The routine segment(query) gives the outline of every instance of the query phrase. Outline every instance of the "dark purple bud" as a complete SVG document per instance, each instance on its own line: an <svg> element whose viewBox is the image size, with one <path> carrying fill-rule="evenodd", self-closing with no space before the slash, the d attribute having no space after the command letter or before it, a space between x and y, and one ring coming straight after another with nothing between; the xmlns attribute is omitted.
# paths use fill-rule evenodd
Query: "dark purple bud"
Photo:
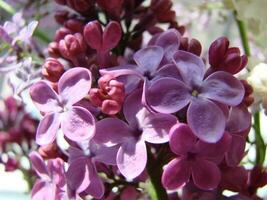
<svg viewBox="0 0 267 200"><path fill-rule="evenodd" d="M77 33L77 32L82 33L84 28L84 25L82 21L75 19L70 19L66 21L64 25L65 25L65 27L72 31L72 32Z"/></svg>
<svg viewBox="0 0 267 200"><path fill-rule="evenodd" d="M49 56L54 57L60 57L59 47L57 42L51 42L48 46L48 50Z"/></svg>
<svg viewBox="0 0 267 200"><path fill-rule="evenodd" d="M84 28L84 32L83 33L86 43L93 49L101 49L102 45L102 35L103 33L102 28L99 22L97 21L91 21L93 22L89 22Z"/></svg>
<svg viewBox="0 0 267 200"><path fill-rule="evenodd" d="M69 12L65 10L59 10L57 11L56 11L55 15L55 19L57 23L61 24L65 24L64 23L69 17Z"/></svg>
<svg viewBox="0 0 267 200"><path fill-rule="evenodd" d="M67 1L67 5L75 10L79 12L83 12L87 11L93 6L94 2L95 1L81 0L65 0Z"/></svg>
<svg viewBox="0 0 267 200"><path fill-rule="evenodd" d="M58 42L63 39L64 39L65 36L69 34L70 34L74 33L69 29L64 27L62 27L58 29L55 34L54 41Z"/></svg>
<svg viewBox="0 0 267 200"><path fill-rule="evenodd" d="M229 46L229 40L225 37L221 37L217 39L211 44L211 45L209 49L209 62L211 66L216 67L220 65L221 60L224 56Z"/></svg>

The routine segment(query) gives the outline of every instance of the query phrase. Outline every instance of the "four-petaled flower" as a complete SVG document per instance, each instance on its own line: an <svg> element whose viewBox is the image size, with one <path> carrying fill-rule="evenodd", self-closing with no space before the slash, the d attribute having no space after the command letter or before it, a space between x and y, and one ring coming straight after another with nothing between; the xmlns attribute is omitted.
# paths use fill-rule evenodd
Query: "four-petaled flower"
<svg viewBox="0 0 267 200"><path fill-rule="evenodd" d="M89 70L77 67L69 70L62 75L58 83L58 95L46 81L40 81L34 84L30 89L30 94L33 101L38 109L45 114L38 127L36 138L36 142L40 145L46 145L51 143L55 140L56 134L60 126L65 136L72 141L81 141L92 138L95 132L95 120L93 115L86 109L82 107L73 105L83 99L88 93L91 87L91 74Z"/></svg>

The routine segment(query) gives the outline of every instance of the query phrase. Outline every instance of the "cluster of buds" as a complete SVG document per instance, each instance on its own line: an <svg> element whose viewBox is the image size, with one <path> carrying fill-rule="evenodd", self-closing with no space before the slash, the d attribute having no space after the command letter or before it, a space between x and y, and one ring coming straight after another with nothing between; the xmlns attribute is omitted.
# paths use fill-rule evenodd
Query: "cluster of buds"
<svg viewBox="0 0 267 200"><path fill-rule="evenodd" d="M113 115L117 114L121 110L124 100L125 95L124 84L111 77L110 75L106 75L100 78L99 78L98 82L99 88L92 88L89 93L90 99L93 105L97 107L100 107L102 112L105 114L109 115Z"/></svg>

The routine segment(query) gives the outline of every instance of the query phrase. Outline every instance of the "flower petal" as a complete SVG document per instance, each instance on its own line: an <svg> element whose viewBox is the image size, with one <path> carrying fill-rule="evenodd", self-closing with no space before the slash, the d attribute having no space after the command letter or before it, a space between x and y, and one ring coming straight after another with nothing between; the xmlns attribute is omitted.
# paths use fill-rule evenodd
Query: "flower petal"
<svg viewBox="0 0 267 200"><path fill-rule="evenodd" d="M131 136L130 130L127 124L123 121L116 118L106 118L102 120L101 120L96 123L96 133L94 137L94 139L97 143L105 145L110 147L121 143L125 141L125 139Z"/></svg>
<svg viewBox="0 0 267 200"><path fill-rule="evenodd" d="M118 145L110 147L109 147L102 145L97 145L97 148L93 151L95 155L94 158L95 161L107 164L108 165L116 165L116 157L118 150L120 146ZM91 142L94 140L89 141Z"/></svg>
<svg viewBox="0 0 267 200"><path fill-rule="evenodd" d="M51 112L56 112L61 110L61 109L59 105L59 101L58 96L54 90L53 90L49 84L44 81L40 81L31 86L30 91L30 95L32 100L38 109L39 110L42 112L48 113Z"/></svg>
<svg viewBox="0 0 267 200"><path fill-rule="evenodd" d="M190 86L199 85L202 81L204 76L205 70L205 66L202 60L197 56L191 53L179 50L173 56L173 60L176 65L178 68L183 79L186 84Z"/></svg>
<svg viewBox="0 0 267 200"><path fill-rule="evenodd" d="M231 106L235 106L241 103L242 100L244 96L244 88L241 82L229 73L221 71L219 71L212 74L205 79L201 87L201 92L200 96L208 98Z"/></svg>
<svg viewBox="0 0 267 200"><path fill-rule="evenodd" d="M189 92L189 89L180 81L173 78L161 78L152 83L148 90L146 97L147 101L147 102L152 108L158 112L163 113L173 113L178 111L183 108L189 103L191 96Z"/></svg>
<svg viewBox="0 0 267 200"><path fill-rule="evenodd" d="M188 124L192 130L195 135L200 139L206 142L211 143L215 143L221 139L224 133L226 120L224 114L220 108L214 103L206 99L205 100L203 99L197 98L193 100L189 106L187 113L187 118Z"/></svg>
<svg viewBox="0 0 267 200"><path fill-rule="evenodd" d="M44 179L48 178L49 177L48 170L42 157L36 152L31 152L29 156L30 158L31 163L33 168L39 177L43 178Z"/></svg>
<svg viewBox="0 0 267 200"><path fill-rule="evenodd" d="M169 131L171 128L177 121L176 117L170 114L154 113L150 113L146 108L142 108L136 115L139 123L139 127L143 130L142 135L142 139L143 139L148 142L156 144L164 143L169 141Z"/></svg>
<svg viewBox="0 0 267 200"><path fill-rule="evenodd" d="M94 198L99 199L104 195L105 190L103 182L99 176L98 177L97 171L94 164L92 162L90 165L88 164L89 171L89 175L90 183L88 187L85 191L85 193L89 194L94 197Z"/></svg>
<svg viewBox="0 0 267 200"><path fill-rule="evenodd" d="M31 194L31 199L34 200L43 200L52 199L56 199L56 185L52 184L48 182L38 180L34 185Z"/></svg>
<svg viewBox="0 0 267 200"><path fill-rule="evenodd" d="M247 107L241 104L242 105L236 106L231 108L230 111L229 117L226 124L226 130L232 133L239 133L248 129L251 125L251 115L248 110Z"/></svg>
<svg viewBox="0 0 267 200"><path fill-rule="evenodd" d="M225 157L227 165L230 166L234 167L238 165L244 156L245 152L246 140L242 137L238 135L232 134L232 139L230 147L226 154L226 157Z"/></svg>
<svg viewBox="0 0 267 200"><path fill-rule="evenodd" d="M58 89L61 99L65 105L70 106L76 103L86 96L88 93L91 87L92 78L91 77L91 73L88 69L77 67L75 67L65 72L61 77L58 83Z"/></svg>
<svg viewBox="0 0 267 200"><path fill-rule="evenodd" d="M138 51L134 54L134 59L138 66L145 72L149 72L151 76L153 74L154 74L160 63L163 57L164 52L162 48L158 46L149 46L147 47L142 49Z"/></svg>
<svg viewBox="0 0 267 200"><path fill-rule="evenodd" d="M162 183L164 187L170 190L174 190L186 184L189 180L191 173L191 167L190 163L183 159L176 158L169 162L163 172L162 177Z"/></svg>
<svg viewBox="0 0 267 200"><path fill-rule="evenodd" d="M77 106L73 106L71 109L63 114L61 126L64 134L66 137L73 141L81 141L85 140L90 139L94 136L95 132L95 121L94 117L89 111L84 108Z"/></svg>
<svg viewBox="0 0 267 200"><path fill-rule="evenodd" d="M62 159L58 158L54 159L52 159L48 160L47 166L50 176L52 179L53 183L54 183L59 187L63 187L65 184L65 176L64 165L64 161Z"/></svg>
<svg viewBox="0 0 267 200"><path fill-rule="evenodd" d="M71 162L67 172L66 171L66 175L67 183L70 188L78 193L80 193L86 190L90 183L89 173L90 175L89 169L87 163L89 159L86 159L86 157L82 157L80 158L74 160L76 161Z"/></svg>
<svg viewBox="0 0 267 200"><path fill-rule="evenodd" d="M219 169L216 164L213 163L213 162L202 159L197 159L193 165L192 163L192 177L194 182L197 187L204 190L208 190L215 189L218 185L220 181L221 177L221 174Z"/></svg>
<svg viewBox="0 0 267 200"><path fill-rule="evenodd" d="M155 75L155 78L153 78L154 81L156 77L157 78L166 77L171 77L179 80L182 81L182 78L180 73L176 65L174 64L169 64L165 65L158 70Z"/></svg>
<svg viewBox="0 0 267 200"><path fill-rule="evenodd" d="M180 155L186 155L187 152L192 151L197 141L197 137L195 136L190 128L187 124L179 123L178 123L171 128L169 133L170 137L170 142L169 144L171 149L175 154Z"/></svg>
<svg viewBox="0 0 267 200"><path fill-rule="evenodd" d="M58 130L60 125L60 114L58 113L52 113L50 114L46 114L42 120L40 122L37 129L36 138L36 143L40 145L46 145L50 144L54 141Z"/></svg>
<svg viewBox="0 0 267 200"><path fill-rule="evenodd" d="M123 143L123 144L120 148L117 155L117 164L120 171L122 175L126 177L128 179L133 179L142 173L146 166L147 158L147 154L145 142L141 140L138 141L130 140L126 143Z"/></svg>

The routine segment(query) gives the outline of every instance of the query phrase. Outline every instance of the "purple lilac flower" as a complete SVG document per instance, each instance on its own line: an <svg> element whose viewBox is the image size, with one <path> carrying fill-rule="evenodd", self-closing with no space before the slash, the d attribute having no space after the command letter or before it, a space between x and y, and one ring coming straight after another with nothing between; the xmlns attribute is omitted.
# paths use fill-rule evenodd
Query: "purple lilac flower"
<svg viewBox="0 0 267 200"><path fill-rule="evenodd" d="M129 93L138 87L141 81L145 79L151 80L163 76L169 76L173 77L173 71L177 71L173 64L171 64L171 59L174 53L179 49L180 43L180 34L175 29L171 29L155 36L151 40L149 46L142 49L136 52L133 57L136 65L132 64L128 64L101 70L99 72L103 75L108 74L114 77L119 78L118 80L123 82L125 86L126 92Z"/></svg>
<svg viewBox="0 0 267 200"><path fill-rule="evenodd" d="M132 179L140 175L146 166L147 158L146 142L157 144L168 142L168 133L170 129L177 121L176 117L172 115L159 113L150 113L146 108L141 105L141 90L137 90L128 96L125 101L123 111L125 118L128 123L116 118L106 118L96 123L96 134L94 139L98 142L110 147L117 145L120 145L117 155L116 162L121 173L128 179Z"/></svg>
<svg viewBox="0 0 267 200"><path fill-rule="evenodd" d="M36 142L40 145L44 145L52 143L55 140L56 134L60 126L65 136L72 141L82 141L93 137L95 130L95 120L92 114L86 109L82 107L74 105L87 95L91 87L91 73L89 70L82 68L73 68L64 73L61 77L58 83L58 95L46 81L40 81L34 84L30 89L30 94L33 101L38 109L45 114L38 127L36 138Z"/></svg>
<svg viewBox="0 0 267 200"><path fill-rule="evenodd" d="M31 195L31 199L34 200L43 200L47 199L60 200L65 200L66 198L65 176L64 171L64 161L59 158L54 159L50 160L47 162L47 166L42 158L38 153L34 152L30 153L30 158L32 165L33 168L37 174L39 178L35 183L32 190Z"/></svg>
<svg viewBox="0 0 267 200"><path fill-rule="evenodd" d="M220 181L221 174L217 164L220 163L225 153L229 147L230 143L230 138L226 133L224 136L219 142L211 144L212 143L206 143L199 140L197 138L187 124L178 123L178 124L172 127L170 131L170 148L178 157L169 162L164 170L162 177L162 182L165 188L172 190L176 189L184 185L189 181L191 176L195 185L201 189L208 190L213 189L217 187Z"/></svg>
<svg viewBox="0 0 267 200"><path fill-rule="evenodd" d="M221 106L217 103L224 105L235 106L241 102L244 95L244 88L240 81L230 74L222 71L213 73L204 79L205 71L205 67L203 61L198 57L190 53L182 51L177 51L174 55L173 62L179 70L182 80L171 77L164 77L152 82L148 87L146 94L145 102L154 110L161 113L175 113L188 105L187 116L187 121L194 134L202 140L208 142L215 143L222 137L225 129L226 119Z"/></svg>
<svg viewBox="0 0 267 200"><path fill-rule="evenodd" d="M110 165L116 165L116 154L118 150L118 146L110 147L106 147L98 144L92 140L84 145L79 145L82 147L70 147L68 151L69 153L69 163L70 165L66 174L67 182L69 188L71 192L75 196L80 193L85 194L89 194L95 198L101 198L104 194L104 186L103 182L99 176L98 176L95 163L100 162Z"/></svg>

